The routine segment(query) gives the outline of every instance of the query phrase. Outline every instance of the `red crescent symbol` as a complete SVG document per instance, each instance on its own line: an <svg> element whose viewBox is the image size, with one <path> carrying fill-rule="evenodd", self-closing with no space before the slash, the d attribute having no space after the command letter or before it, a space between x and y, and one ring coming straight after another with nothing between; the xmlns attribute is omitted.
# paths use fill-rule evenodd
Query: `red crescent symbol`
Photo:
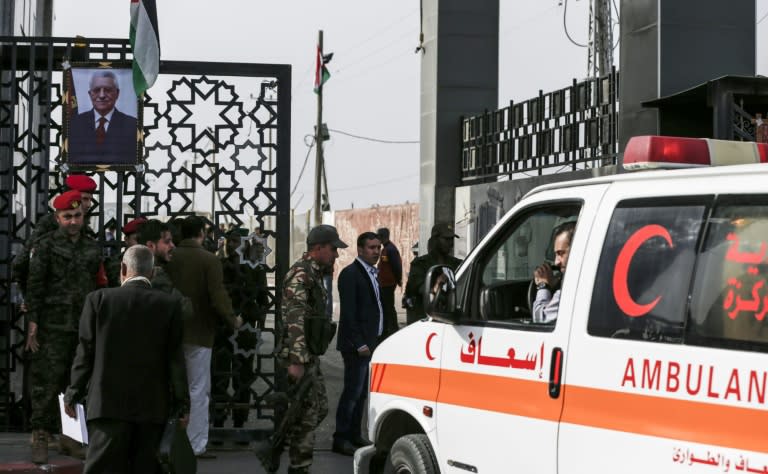
<svg viewBox="0 0 768 474"><path fill-rule="evenodd" d="M432 340L437 334L434 332L427 337L425 348L427 358L430 360L434 360L435 358L430 352L430 345Z"/></svg>
<svg viewBox="0 0 768 474"><path fill-rule="evenodd" d="M620 252L617 258L614 271L613 282L613 291L616 302L620 309L627 315L631 317L638 317L643 316L652 310L662 297L660 295L650 303L643 305L639 304L633 300L629 292L627 281L627 276L632 259L639 248L649 239L655 237L663 237L671 248L673 245L671 237L667 229L659 225L652 224L643 227L638 230L629 238Z"/></svg>

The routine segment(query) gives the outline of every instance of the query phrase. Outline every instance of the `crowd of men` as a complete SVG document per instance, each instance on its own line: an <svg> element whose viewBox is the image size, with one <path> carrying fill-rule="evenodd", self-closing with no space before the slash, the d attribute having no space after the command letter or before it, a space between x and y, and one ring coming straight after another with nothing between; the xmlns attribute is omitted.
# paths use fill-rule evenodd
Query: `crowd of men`
<svg viewBox="0 0 768 474"><path fill-rule="evenodd" d="M97 183L86 175L71 175L65 180L69 190L53 198L54 213L39 220L22 253L14 259L14 278L26 299L19 309L27 320L28 394L31 404L31 460L39 464L48 463L49 446L61 428L58 393L64 393L65 410L74 416L74 404L87 402L87 425L90 436L87 457L81 444L63 435L57 436L60 453L86 457L86 472L125 472L157 472L157 441L168 418L176 418L185 427L195 455L207 458L210 396L228 406L229 377L216 379L212 391L212 367L237 367L232 380L237 406L232 412L235 426L242 426L248 415L253 375L254 330L263 325L269 299L262 248L240 240L248 231L234 228L226 236L226 243L213 253L205 248L205 221L193 215L167 223L154 219L136 218L123 226L125 252L106 252L85 223ZM230 337L246 322L251 325L250 337ZM230 410L216 409L214 425L219 426ZM235 353L233 339L241 350Z"/></svg>
<svg viewBox="0 0 768 474"><path fill-rule="evenodd" d="M263 327L269 301L263 250L255 240L244 239L248 231L231 228L219 244L207 233L204 219L194 216L166 221L137 218L122 226L124 253L113 245L108 253L93 237L86 223L96 184L88 175L70 175L66 180L67 190L53 200L54 213L39 220L21 255L14 261L14 276L27 300L21 307L26 319L32 438L31 461L47 464L49 445L60 426L57 394L64 393L64 411L74 417L76 403L87 403L88 448L85 472L109 472L130 466L129 472L159 472L156 451L165 423L170 417L185 427L194 454L199 457L215 457L207 451L210 413L214 427L222 426L230 415L236 429L247 422L254 372L255 328ZM328 402L318 357L325 353L334 337L344 364L344 385L337 407L333 451L346 455L369 443L361 434L370 359L378 344L399 329L394 293L403 283L402 259L386 228L363 233L356 239L357 259L338 273L339 315L338 335L328 307L327 275L331 273L340 248L347 248L334 227L320 224L307 234L307 252L293 264L284 279L282 299L283 331L276 347L277 356L293 386L310 376L313 383L302 403L300 421L287 432L291 473L308 473L314 446L314 430L328 413ZM456 235L451 224L434 225L426 254L413 260L402 300L410 323L425 316L422 295L427 269L439 263L455 269L461 261L451 256ZM84 457L82 445L62 435L58 436L59 452ZM233 336L244 323L249 328ZM228 396L230 383L235 394Z"/></svg>

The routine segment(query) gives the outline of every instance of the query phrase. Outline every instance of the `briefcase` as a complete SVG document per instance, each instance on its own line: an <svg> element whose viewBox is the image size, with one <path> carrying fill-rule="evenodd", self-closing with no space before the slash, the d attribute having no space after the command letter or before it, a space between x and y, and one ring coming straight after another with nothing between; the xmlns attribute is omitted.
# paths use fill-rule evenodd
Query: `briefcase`
<svg viewBox="0 0 768 474"><path fill-rule="evenodd" d="M185 429L180 426L178 418L174 417L167 421L164 430L158 451L158 457L165 473L174 474L196 474L197 470L197 460L192 448Z"/></svg>

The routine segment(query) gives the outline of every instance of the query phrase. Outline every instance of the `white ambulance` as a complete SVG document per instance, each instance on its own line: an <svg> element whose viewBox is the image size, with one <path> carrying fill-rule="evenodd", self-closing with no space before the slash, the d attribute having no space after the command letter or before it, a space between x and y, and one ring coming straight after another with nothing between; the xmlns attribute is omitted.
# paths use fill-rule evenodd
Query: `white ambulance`
<svg viewBox="0 0 768 474"><path fill-rule="evenodd" d="M624 157L625 168L689 168L645 171L542 186L527 194L489 233L458 269L454 280L435 277L450 272L435 266L427 282L438 282L436 294L425 288L430 316L399 331L377 348L371 362L368 433L374 444L355 452L355 472L438 473L576 473L768 473L768 145L670 137L636 137L628 144ZM535 267L552 260L553 229L565 222L576 222L568 262L561 279L559 308L555 322L536 324L530 315L536 288L531 282Z"/></svg>

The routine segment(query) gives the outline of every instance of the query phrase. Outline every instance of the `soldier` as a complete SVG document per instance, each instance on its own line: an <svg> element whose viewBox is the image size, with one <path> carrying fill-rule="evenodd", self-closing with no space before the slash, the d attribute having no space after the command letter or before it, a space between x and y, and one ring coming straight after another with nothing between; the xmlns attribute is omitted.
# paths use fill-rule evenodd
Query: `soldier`
<svg viewBox="0 0 768 474"><path fill-rule="evenodd" d="M425 312L422 294L427 272L432 266L441 264L447 266L455 271L461 261L451 255L454 245L454 239L459 237L454 234L453 224L441 223L436 223L432 228L428 246L429 250L427 254L416 258L412 261L404 295L403 305L407 311L407 325L424 318Z"/></svg>
<svg viewBox="0 0 768 474"><path fill-rule="evenodd" d="M312 462L314 442L314 431L327 414L328 408L327 397L318 357L324 352L333 335L317 330L315 322L328 320L325 312L326 296L323 284L323 272L332 267L338 255L337 249L348 247L340 239L335 227L320 224L311 230L307 238L308 251L290 268L285 278L282 299L283 333L278 359L287 368L289 383L295 385L306 375L316 378L302 404L303 412L300 422L289 428L287 438L290 460L289 474L308 473Z"/></svg>
<svg viewBox="0 0 768 474"><path fill-rule="evenodd" d="M78 330L80 314L86 295L97 287L97 280L103 272L100 246L93 240L82 234L84 215L81 205L81 193L73 190L59 195L53 202L58 229L43 236L36 241L30 251L30 265L28 281L28 331L25 349L31 352L29 362L32 412L31 425L33 431L32 462L40 464L48 461L48 435L60 426L57 395L65 389L78 340ZM60 452L76 455L83 448L72 440L62 435L60 439ZM104 285L105 280L98 283Z"/></svg>
<svg viewBox="0 0 768 474"><path fill-rule="evenodd" d="M22 253L14 260L13 267L14 280L20 285L23 294L26 292L26 284L29 272L29 252L35 241L44 235L57 229L59 225L54 213L49 213L39 219L36 224L26 244ZM93 195L97 186L95 181L87 175L69 175L65 180L65 186L71 190L75 190L80 192L81 198L81 210L85 217L92 205ZM82 230L85 236L87 225L83 225Z"/></svg>
<svg viewBox="0 0 768 474"><path fill-rule="evenodd" d="M228 401L227 389L231 378L234 395L233 400L241 406L234 408L232 416L234 428L242 428L248 417L249 408L242 406L250 403L250 388L254 379L254 354L258 336L247 330L234 333L236 345L231 342L233 331L222 323L218 325L212 360L212 394L214 402L218 405L214 410L214 427L222 427L227 417L227 411L220 405ZM217 254L222 264L224 285L230 297L235 312L241 314L244 320L253 328L263 327L264 319L269 301L265 267L258 261L251 261L248 241L241 249L242 239L240 228L227 231L225 243Z"/></svg>

